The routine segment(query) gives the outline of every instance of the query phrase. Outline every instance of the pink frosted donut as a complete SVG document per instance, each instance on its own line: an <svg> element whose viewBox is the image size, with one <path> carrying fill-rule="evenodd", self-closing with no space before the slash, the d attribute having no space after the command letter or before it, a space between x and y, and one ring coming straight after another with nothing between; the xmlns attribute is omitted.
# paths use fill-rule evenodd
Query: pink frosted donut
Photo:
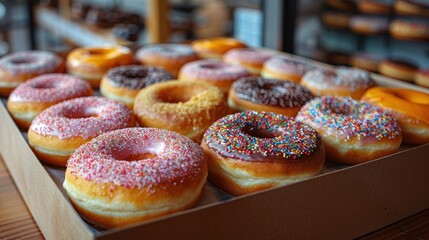
<svg viewBox="0 0 429 240"><path fill-rule="evenodd" d="M305 74L302 79L301 84L312 92L316 96L324 96L328 95L337 96L347 96L358 100L368 88L375 86L375 82L371 78L368 72L357 68L339 67L333 70L329 69L319 69L313 70Z"/></svg>
<svg viewBox="0 0 429 240"><path fill-rule="evenodd" d="M44 51L24 51L10 54L0 59L0 94L6 96L17 86L29 79L45 73L64 72L64 64L62 59L53 53Z"/></svg>
<svg viewBox="0 0 429 240"><path fill-rule="evenodd" d="M259 74L261 70L264 63L274 55L273 53L259 49L245 48L241 48L237 49L233 49L224 54L223 61L230 64L237 65L244 67L248 71L254 74Z"/></svg>
<svg viewBox="0 0 429 240"><path fill-rule="evenodd" d="M29 128L28 134L29 144L40 159L48 163L59 166L65 166L66 162L69 157L78 147L104 132L130 127L136 127L136 121L130 109L123 104L106 98L98 97L83 97L65 101L50 107L38 115L32 122Z"/></svg>
<svg viewBox="0 0 429 240"><path fill-rule="evenodd" d="M17 124L21 127L27 129L30 125L32 120L41 112L47 108L57 103L70 99L79 97L90 96L93 94L91 86L85 81L66 74L45 74L32 79L18 86L10 95L7 102L7 108Z"/></svg>
<svg viewBox="0 0 429 240"><path fill-rule="evenodd" d="M316 68L314 65L308 62L286 56L281 55L279 56L275 56L271 58L264 63L263 68L261 72L261 76L265 78L271 78L283 80L287 80L299 83L303 75L307 72Z"/></svg>
<svg viewBox="0 0 429 240"><path fill-rule="evenodd" d="M105 133L85 144L75 151L67 163L64 186L73 204L82 217L93 223L102 227L116 227L138 222L191 207L197 202L207 177L207 166L203 150L199 145L185 137L174 132L152 128L128 128Z"/></svg>
<svg viewBox="0 0 429 240"><path fill-rule="evenodd" d="M188 63L182 67L179 73L179 80L184 80L204 82L214 85L220 88L224 93L228 92L233 82L242 77L251 76L251 73L247 72L243 67L231 65L218 60L208 59L204 60L200 60Z"/></svg>

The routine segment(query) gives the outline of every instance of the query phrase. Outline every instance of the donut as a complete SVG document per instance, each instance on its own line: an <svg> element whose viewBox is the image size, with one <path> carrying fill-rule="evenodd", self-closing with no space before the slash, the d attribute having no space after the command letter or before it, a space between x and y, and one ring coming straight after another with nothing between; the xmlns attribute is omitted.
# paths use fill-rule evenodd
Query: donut
<svg viewBox="0 0 429 240"><path fill-rule="evenodd" d="M244 68L249 72L253 74L260 74L264 63L274 55L274 53L259 49L245 48L238 49L233 49L227 52L223 56L223 61L229 64L238 65Z"/></svg>
<svg viewBox="0 0 429 240"><path fill-rule="evenodd" d="M265 78L272 78L291 81L299 83L302 77L306 72L316 68L313 64L300 60L285 56L274 56L264 63L262 71L261 76Z"/></svg>
<svg viewBox="0 0 429 240"><path fill-rule="evenodd" d="M416 74L418 70L418 67L414 64L408 61L407 61L400 59L387 59L383 61L382 61L379 66L379 73L386 76L408 82L413 82Z"/></svg>
<svg viewBox="0 0 429 240"><path fill-rule="evenodd" d="M350 65L351 58L351 54L346 52L340 51L329 51L328 53L327 51L326 62L332 65L341 66L346 66Z"/></svg>
<svg viewBox="0 0 429 240"><path fill-rule="evenodd" d="M132 63L133 59L131 52L128 48L119 46L113 46L109 47L87 47L77 48L70 52L67 57L66 63L68 72L81 78L88 81L93 87L98 88L101 80L104 74L111 68L118 66L124 65L128 65Z"/></svg>
<svg viewBox="0 0 429 240"><path fill-rule="evenodd" d="M335 29L349 29L351 17L351 15L347 13L337 12L327 11L329 12L324 12L322 15L322 21L325 26Z"/></svg>
<svg viewBox="0 0 429 240"><path fill-rule="evenodd" d="M380 57L373 55L365 53L356 53L351 57L350 61L350 65L354 67L373 72L378 72L379 65L380 63L383 59Z"/></svg>
<svg viewBox="0 0 429 240"><path fill-rule="evenodd" d="M181 69L179 73L179 80L185 80L199 82L205 82L211 84L220 88L224 93L228 92L233 82L242 77L252 76L242 67L229 64L219 61L221 60L207 59L187 63Z"/></svg>
<svg viewBox="0 0 429 240"><path fill-rule="evenodd" d="M213 124L204 135L201 145L207 156L209 172L209 180L223 190L233 195L241 195L273 187L285 185L306 179L319 173L323 166L325 158L325 151L320 137L315 130L303 123L298 122L291 118L274 113L247 111L226 116Z"/></svg>
<svg viewBox="0 0 429 240"><path fill-rule="evenodd" d="M50 107L39 114L32 122L29 128L28 135L29 144L38 158L44 162L54 165L64 167L71 154L80 146L102 133L118 129L132 127L136 127L136 122L131 110L121 103L106 98L98 97L82 97L65 101Z"/></svg>
<svg viewBox="0 0 429 240"><path fill-rule="evenodd" d="M366 71L356 68L343 67L339 67L333 70L329 69L318 69L307 72L302 79L301 84L312 92L316 96L334 95L335 96L347 96L351 97L355 99L359 99L366 90L374 86L375 86L375 81L371 79L369 75Z"/></svg>
<svg viewBox="0 0 429 240"><path fill-rule="evenodd" d="M429 143L429 94L413 90L395 88L377 87L367 91L362 97L362 100L381 107L385 110L393 115L397 120L402 130L403 143L414 144L422 144Z"/></svg>
<svg viewBox="0 0 429 240"><path fill-rule="evenodd" d="M213 37L215 38L199 39L194 41L190 44L196 53L202 58L210 58L221 59L224 53L232 49L239 48L247 48L246 44L240 41L233 38L221 37Z"/></svg>
<svg viewBox="0 0 429 240"><path fill-rule="evenodd" d="M358 4L358 8L360 12L364 13L375 14L383 14L387 15L391 13L392 11L392 0L360 0Z"/></svg>
<svg viewBox="0 0 429 240"><path fill-rule="evenodd" d="M419 70L415 77L415 82L417 85L422 86L428 88L429 88L429 69L421 69L423 70Z"/></svg>
<svg viewBox="0 0 429 240"><path fill-rule="evenodd" d="M388 29L388 25L389 23L387 17L367 16L358 15L351 18L350 23L350 27L354 32L367 35L378 34L386 33Z"/></svg>
<svg viewBox="0 0 429 240"><path fill-rule="evenodd" d="M43 51L23 51L10 54L0 58L0 95L7 96L20 84L32 78L45 73L59 73L64 72L64 64L61 58L51 52Z"/></svg>
<svg viewBox="0 0 429 240"><path fill-rule="evenodd" d="M397 121L389 114L378 107L367 103L358 101L348 97L325 96L316 98L306 104L297 115L296 120L306 123L316 130L322 137L326 151L326 159L339 163L352 165L370 161L388 155L397 151L402 141L401 129Z"/></svg>
<svg viewBox="0 0 429 240"><path fill-rule="evenodd" d="M134 104L134 112L141 126L159 128L177 132L199 143L206 129L215 121L227 114L227 106L225 98L222 92L218 88L208 84L200 82L180 81L170 81L154 84L141 90L137 95Z"/></svg>
<svg viewBox="0 0 429 240"><path fill-rule="evenodd" d="M411 15L425 16L429 16L429 2L426 0L396 0L394 6L396 12L400 14Z"/></svg>
<svg viewBox="0 0 429 240"><path fill-rule="evenodd" d="M207 177L207 165L204 153L200 146L187 138L171 131L151 128L129 128L112 131L101 135L77 149L72 155L68 161L63 185L72 203L83 218L96 225L105 228L120 227L186 209L195 205L199 199Z"/></svg>
<svg viewBox="0 0 429 240"><path fill-rule="evenodd" d="M131 109L133 106L135 97L139 91L143 88L158 82L162 82L170 80L174 78L172 75L163 69L158 67L135 65L130 65L126 66L121 66L110 69L103 77L100 84L100 93L105 97L116 100L125 104Z"/></svg>
<svg viewBox="0 0 429 240"><path fill-rule="evenodd" d="M196 52L195 53L191 46L183 44L154 44L152 45L148 45L141 48L137 51L136 56L137 60L142 64L152 66L156 66L161 67L170 72L175 77L177 77L180 69L184 64L197 60L199 58Z"/></svg>
<svg viewBox="0 0 429 240"><path fill-rule="evenodd" d="M313 97L309 90L294 82L263 78L259 77L246 77L238 80L233 84L228 95L228 104L230 108L239 111L244 111L249 110L258 111L273 112L294 118L303 105L310 100L314 98Z"/></svg>
<svg viewBox="0 0 429 240"><path fill-rule="evenodd" d="M7 109L19 127L26 129L30 126L32 120L45 109L55 104L69 99L94 95L91 86L85 81L66 74L44 74L29 80L22 84L12 91L7 101Z"/></svg>
<svg viewBox="0 0 429 240"><path fill-rule="evenodd" d="M396 19L398 20L393 20L390 25L389 30L392 37L401 40L406 40L425 41L429 40L429 24L426 23L421 21L406 20L400 19Z"/></svg>
<svg viewBox="0 0 429 240"><path fill-rule="evenodd" d="M325 0L324 3L328 5L328 6L339 10L350 11L354 11L356 8L356 1L352 0Z"/></svg>

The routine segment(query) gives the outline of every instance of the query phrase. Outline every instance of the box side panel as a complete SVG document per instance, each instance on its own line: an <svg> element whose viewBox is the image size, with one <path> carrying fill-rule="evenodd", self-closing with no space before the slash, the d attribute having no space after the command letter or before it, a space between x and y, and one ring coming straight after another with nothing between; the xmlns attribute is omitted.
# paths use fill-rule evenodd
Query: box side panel
<svg viewBox="0 0 429 240"><path fill-rule="evenodd" d="M429 163L426 156L429 152L429 144L414 149L396 154L389 157L321 176L286 187L275 189L230 201L226 203L133 228L112 232L98 239L116 239L120 237L131 239L141 238L148 239L171 239L179 236L184 239L333 239L352 239L373 231L423 210L429 208L429 191L427 187L429 180Z"/></svg>
<svg viewBox="0 0 429 240"><path fill-rule="evenodd" d="M88 229L86 225L76 213L69 202L67 201L33 153L26 142L21 133L13 121L2 103L0 103L0 152L24 200L44 235L48 239L93 239L93 234Z"/></svg>

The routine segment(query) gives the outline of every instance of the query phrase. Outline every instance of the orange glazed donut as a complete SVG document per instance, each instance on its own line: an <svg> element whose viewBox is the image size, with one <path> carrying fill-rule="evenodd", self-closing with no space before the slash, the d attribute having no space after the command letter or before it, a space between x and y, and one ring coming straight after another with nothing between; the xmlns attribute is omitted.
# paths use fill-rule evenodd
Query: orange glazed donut
<svg viewBox="0 0 429 240"><path fill-rule="evenodd" d="M418 70L417 66L412 63L403 60L391 59L387 59L383 61L382 61L379 66L379 73L380 73L386 76L404 81L411 82L413 82L416 74Z"/></svg>
<svg viewBox="0 0 429 240"><path fill-rule="evenodd" d="M372 160L393 153L397 151L402 141L401 128L394 118L380 108L367 103L357 101L347 97L324 96L313 100L309 102L301 109L295 120L306 123L315 129L322 137L326 149L327 159L340 163L347 164L356 164Z"/></svg>
<svg viewBox="0 0 429 240"><path fill-rule="evenodd" d="M12 90L20 84L28 80L29 79L45 73L59 73L64 72L64 64L61 58L51 52L39 51L24 51L10 54L0 58L0 95L8 96Z"/></svg>
<svg viewBox="0 0 429 240"><path fill-rule="evenodd" d="M145 65L161 67L168 71L176 78L178 75L180 68L185 64L189 62L197 60L199 58L197 54L193 50L191 46L183 44L154 44L152 45L144 46L137 51L136 56L139 62Z"/></svg>
<svg viewBox="0 0 429 240"><path fill-rule="evenodd" d="M402 129L402 135L404 143L413 144L422 144L429 143L429 95L418 91L404 89L394 88L377 87L367 91L362 97L362 100L381 107L392 114L398 121Z"/></svg>
<svg viewBox="0 0 429 240"><path fill-rule="evenodd" d="M43 161L50 164L64 167L71 154L80 146L102 133L118 129L136 126L136 122L131 111L125 105L110 99L98 97L82 97L65 101L50 107L38 115L32 122L29 128L28 134L29 144L37 156Z"/></svg>
<svg viewBox="0 0 429 240"><path fill-rule="evenodd" d="M203 141L201 145L207 156L209 171L209 180L226 192L236 195L241 195L273 187L285 185L306 179L319 173L323 166L325 158L325 151L320 137L315 130L303 123L297 122L290 118L279 114L263 112L248 111L226 116L213 124L204 135Z"/></svg>
<svg viewBox="0 0 429 240"><path fill-rule="evenodd" d="M134 65L130 65L126 66L121 66L110 69L103 78L100 84L100 91L103 96L116 100L125 104L131 109L132 109L135 97L141 89L155 83L171 80L174 78L170 73L161 68L148 66Z"/></svg>
<svg viewBox="0 0 429 240"><path fill-rule="evenodd" d="M104 74L111 68L122 65L128 65L133 62L133 58L131 52L128 48L119 46L113 46L111 47L91 47L79 48L75 49L68 54L67 61L67 68L68 72L72 74L82 78L90 83L93 87L98 88L101 80Z"/></svg>
<svg viewBox="0 0 429 240"><path fill-rule="evenodd" d="M366 90L374 86L375 86L375 82L371 79L369 75L366 71L355 68L339 67L334 70L321 69L317 69L309 72L305 74L300 84L307 88L316 96L334 95L335 96L349 96L355 99L359 99Z"/></svg>
<svg viewBox="0 0 429 240"><path fill-rule="evenodd" d="M261 72L261 76L265 78L272 78L291 81L299 83L303 75L307 72L316 68L313 64L308 63L301 60L295 59L285 56L275 56L266 61Z"/></svg>
<svg viewBox="0 0 429 240"><path fill-rule="evenodd" d="M206 129L216 120L226 115L227 111L227 105L222 91L216 87L202 82L178 81L170 81L152 85L141 90L136 97L134 105L134 112L142 126L160 128L174 131L187 137L199 143Z"/></svg>
<svg viewBox="0 0 429 240"><path fill-rule="evenodd" d="M186 209L195 205L201 195L207 176L207 165L204 153L200 146L185 137L173 132L151 128L130 128L113 131L103 134L77 149L68 161L63 186L66 190L72 203L83 218L97 225L105 228L118 227L142 221Z"/></svg>
<svg viewBox="0 0 429 240"><path fill-rule="evenodd" d="M33 119L44 110L49 107L60 102L74 98L94 95L91 86L85 81L66 74L45 74L38 77L31 79L17 87L10 95L7 102L7 108L17 125L25 129L29 127Z"/></svg>
<svg viewBox="0 0 429 240"><path fill-rule="evenodd" d="M295 117L299 110L305 103L313 98L313 97L310 91L296 83L288 81L284 81L275 79L269 79L258 77L246 77L238 80L233 84L228 95L228 105L233 109L239 111L251 110L256 111L274 112L280 114L291 117Z"/></svg>
<svg viewBox="0 0 429 240"><path fill-rule="evenodd" d="M392 1L390 0L360 0L358 6L359 11L364 12L362 13L379 14L390 14L392 10Z"/></svg>
<svg viewBox="0 0 429 240"><path fill-rule="evenodd" d="M260 74L264 63L274 55L273 53L266 51L258 49L244 48L238 49L233 49L227 52L223 57L223 61L229 64L237 65L241 66L251 73L254 74Z"/></svg>
<svg viewBox="0 0 429 240"><path fill-rule="evenodd" d="M225 63L218 60L208 59L200 60L189 63L183 66L179 74L179 80L184 80L200 82L205 82L218 87L225 93L228 92L233 82L242 77L251 76L251 74L241 67Z"/></svg>
<svg viewBox="0 0 429 240"><path fill-rule="evenodd" d="M400 14L410 15L429 16L429 2L426 0L396 0L395 3L394 8L395 6L395 11Z"/></svg>
<svg viewBox="0 0 429 240"><path fill-rule="evenodd" d="M415 83L420 86L422 86L428 88L429 88L429 69L422 69L424 70L419 70L415 77Z"/></svg>
<svg viewBox="0 0 429 240"><path fill-rule="evenodd" d="M322 20L323 24L331 28L336 29L348 29L350 25L351 15L347 13L329 11L322 14Z"/></svg>
<svg viewBox="0 0 429 240"><path fill-rule="evenodd" d="M217 37L213 38L203 39L196 40L191 43L192 47L197 53L200 57L205 58L210 58L221 59L223 54L232 49L239 48L244 48L248 47L244 43L232 38L222 37Z"/></svg>

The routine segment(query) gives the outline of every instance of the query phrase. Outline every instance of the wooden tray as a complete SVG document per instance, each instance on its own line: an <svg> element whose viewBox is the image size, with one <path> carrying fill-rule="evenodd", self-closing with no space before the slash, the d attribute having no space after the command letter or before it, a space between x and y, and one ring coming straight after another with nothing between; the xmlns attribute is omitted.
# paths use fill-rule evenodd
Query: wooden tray
<svg viewBox="0 0 429 240"><path fill-rule="evenodd" d="M62 187L63 169L51 167L40 163L27 144L26 135L18 129L5 108L5 98L0 105L0 151L13 178L30 210L44 235L48 239L135 239L139 238L152 239L169 239L173 238L194 239L235 239L239 238L262 239L282 239L286 238L311 239L354 238L375 230L423 210L429 208L429 191L426 186L429 181L429 162L426 157L429 152L429 144L416 147L402 146L398 153L363 164L347 167L329 164L323 174L301 182L240 197L229 197L207 183L204 201L194 208L131 226L106 230L100 230L83 221L71 205ZM379 85L410 88L429 92L416 86L379 76L372 75Z"/></svg>

